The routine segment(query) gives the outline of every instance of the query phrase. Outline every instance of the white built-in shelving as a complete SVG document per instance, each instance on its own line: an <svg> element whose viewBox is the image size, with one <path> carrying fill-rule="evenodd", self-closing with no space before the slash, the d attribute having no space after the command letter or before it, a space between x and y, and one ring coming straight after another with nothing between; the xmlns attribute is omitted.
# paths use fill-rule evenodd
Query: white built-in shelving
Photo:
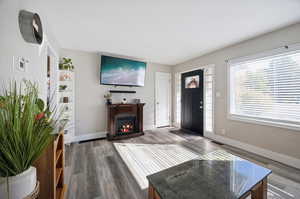
<svg viewBox="0 0 300 199"><path fill-rule="evenodd" d="M72 142L74 137L75 137L75 102L74 104L75 96L75 76L74 71L66 70L60 70L59 73L59 103L59 107L64 110L64 112L61 118L67 122L64 132L64 142L66 143L70 143Z"/></svg>

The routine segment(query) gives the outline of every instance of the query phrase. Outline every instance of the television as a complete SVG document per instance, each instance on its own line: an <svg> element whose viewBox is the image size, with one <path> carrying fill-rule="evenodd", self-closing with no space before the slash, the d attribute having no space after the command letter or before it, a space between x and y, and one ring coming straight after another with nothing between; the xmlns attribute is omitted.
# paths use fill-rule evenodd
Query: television
<svg viewBox="0 0 300 199"><path fill-rule="evenodd" d="M140 87L144 86L146 67L146 63L144 62L126 59L102 55L101 58L100 84L106 85L127 86L133 86Z"/></svg>

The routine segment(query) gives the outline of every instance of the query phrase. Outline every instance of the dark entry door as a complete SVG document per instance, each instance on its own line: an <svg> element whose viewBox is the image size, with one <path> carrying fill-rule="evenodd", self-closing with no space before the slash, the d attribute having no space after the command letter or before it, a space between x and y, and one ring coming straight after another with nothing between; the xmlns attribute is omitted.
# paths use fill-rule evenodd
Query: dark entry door
<svg viewBox="0 0 300 199"><path fill-rule="evenodd" d="M193 132L203 136L203 115L204 111L203 96L203 70L190 71L192 72L183 73L181 77L181 104L181 129Z"/></svg>

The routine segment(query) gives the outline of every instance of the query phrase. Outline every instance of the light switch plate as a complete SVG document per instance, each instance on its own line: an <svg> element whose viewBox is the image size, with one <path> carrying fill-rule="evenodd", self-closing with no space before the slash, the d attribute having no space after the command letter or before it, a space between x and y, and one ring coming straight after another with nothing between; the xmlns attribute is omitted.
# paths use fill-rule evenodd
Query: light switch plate
<svg viewBox="0 0 300 199"><path fill-rule="evenodd" d="M13 71L16 72L27 72L29 63L28 59L27 59L23 57L13 56Z"/></svg>

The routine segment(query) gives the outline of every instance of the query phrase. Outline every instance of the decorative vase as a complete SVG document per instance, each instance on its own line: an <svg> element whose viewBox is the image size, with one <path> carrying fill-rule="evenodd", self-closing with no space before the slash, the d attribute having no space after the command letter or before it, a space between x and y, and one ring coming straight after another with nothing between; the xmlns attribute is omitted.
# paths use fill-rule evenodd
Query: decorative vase
<svg viewBox="0 0 300 199"><path fill-rule="evenodd" d="M31 167L19 175L8 177L9 193L9 199L22 199L24 198L33 192L36 186L37 177L36 176L36 168L32 167ZM7 178L3 177L0 177L0 196L5 196L2 198L8 198L7 187Z"/></svg>
<svg viewBox="0 0 300 199"><path fill-rule="evenodd" d="M68 103L69 102L69 98L67 97L63 97L63 103Z"/></svg>
<svg viewBox="0 0 300 199"><path fill-rule="evenodd" d="M107 105L111 105L112 104L112 100L111 99L107 99L106 103Z"/></svg>

